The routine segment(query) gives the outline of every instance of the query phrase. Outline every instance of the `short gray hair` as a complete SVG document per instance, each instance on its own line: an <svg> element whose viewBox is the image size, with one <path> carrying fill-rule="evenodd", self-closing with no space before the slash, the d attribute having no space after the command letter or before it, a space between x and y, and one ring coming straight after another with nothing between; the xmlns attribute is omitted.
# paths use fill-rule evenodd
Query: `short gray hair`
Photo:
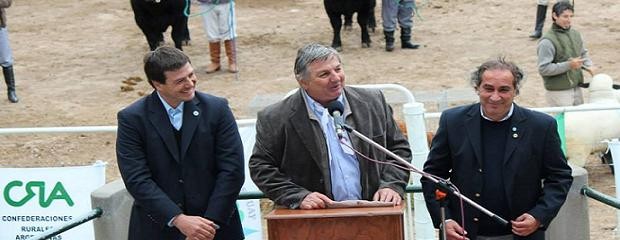
<svg viewBox="0 0 620 240"><path fill-rule="evenodd" d="M499 57L499 58L487 61L482 64L476 68L476 70L471 73L470 82L471 86L475 88L479 87L481 83L482 79L482 75L488 70L506 70L511 72L514 78L513 83L513 87L515 88L516 94L519 94L519 90L521 86L525 76L524 72L513 62L506 61L504 57Z"/></svg>
<svg viewBox="0 0 620 240"><path fill-rule="evenodd" d="M308 79L308 66L313 63L319 61L325 61L335 56L341 64L341 59L339 54L334 48L330 47L317 43L312 43L306 45L302 47L298 50L296 60L295 58L294 71L295 77L298 81Z"/></svg>

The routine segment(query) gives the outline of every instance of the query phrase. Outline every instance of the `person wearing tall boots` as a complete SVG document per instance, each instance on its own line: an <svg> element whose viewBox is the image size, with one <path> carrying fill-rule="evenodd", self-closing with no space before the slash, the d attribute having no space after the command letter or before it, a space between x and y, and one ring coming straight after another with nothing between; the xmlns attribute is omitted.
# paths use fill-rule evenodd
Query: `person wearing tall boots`
<svg viewBox="0 0 620 240"><path fill-rule="evenodd" d="M415 0L382 0L382 15L384 32L386 44L386 51L390 52L394 50L394 45L395 39L394 34L397 22L401 29L401 33L400 37L401 41L401 48L406 49L417 49L421 45L411 42L413 22L413 16L415 5Z"/></svg>
<svg viewBox="0 0 620 240"><path fill-rule="evenodd" d="M537 6L536 19L534 31L531 33L529 37L533 39L538 39L542 37L544 24L546 17L546 13L548 8L548 4L549 0L537 0L538 5ZM558 0L558 2L563 1L568 2L568 0Z"/></svg>
<svg viewBox="0 0 620 240"><path fill-rule="evenodd" d="M13 0L0 0L0 64L2 67L3 75L7 86L7 90L8 100L13 103L18 103L18 98L16 94L14 73L13 68L13 60L12 51L9 44L7 27L6 22L6 16L5 9L11 6Z"/></svg>
<svg viewBox="0 0 620 240"><path fill-rule="evenodd" d="M203 15L204 26L209 44L209 49L211 62L207 67L206 73L213 73L221 69L220 59L221 53L221 43L223 40L225 52L228 59L228 72L234 73L238 72L236 57L236 20L234 8L234 0L199 0Z"/></svg>

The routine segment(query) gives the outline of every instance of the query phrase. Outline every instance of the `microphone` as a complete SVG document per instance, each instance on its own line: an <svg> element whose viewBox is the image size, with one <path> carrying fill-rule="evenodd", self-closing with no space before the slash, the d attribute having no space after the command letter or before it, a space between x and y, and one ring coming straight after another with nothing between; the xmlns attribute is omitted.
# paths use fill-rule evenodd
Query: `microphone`
<svg viewBox="0 0 620 240"><path fill-rule="evenodd" d="M336 132L339 139L344 137L344 131L343 127L344 123L343 119L342 114L344 110L344 107L342 103L336 100L329 102L326 107L328 109L329 113L334 119L334 123Z"/></svg>

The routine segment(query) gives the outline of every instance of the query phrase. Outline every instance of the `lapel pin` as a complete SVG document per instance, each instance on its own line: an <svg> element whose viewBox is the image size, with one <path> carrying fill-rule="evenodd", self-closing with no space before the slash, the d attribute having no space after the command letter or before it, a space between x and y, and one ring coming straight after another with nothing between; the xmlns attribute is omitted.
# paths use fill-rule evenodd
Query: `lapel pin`
<svg viewBox="0 0 620 240"><path fill-rule="evenodd" d="M199 113L196 109L194 112L193 110L193 115L196 116L200 115L199 114Z"/></svg>
<svg viewBox="0 0 620 240"><path fill-rule="evenodd" d="M515 139L518 138L518 134L516 133L515 133L511 136Z"/></svg>

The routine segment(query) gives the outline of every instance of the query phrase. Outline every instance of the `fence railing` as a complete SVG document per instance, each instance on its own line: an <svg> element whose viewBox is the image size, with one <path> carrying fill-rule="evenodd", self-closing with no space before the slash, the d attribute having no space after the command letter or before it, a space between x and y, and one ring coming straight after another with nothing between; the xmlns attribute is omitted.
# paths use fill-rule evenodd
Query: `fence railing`
<svg viewBox="0 0 620 240"><path fill-rule="evenodd" d="M617 209L620 209L620 201L616 198L610 196L591 188L586 185L582 187L581 193L586 196L609 206L613 207Z"/></svg>
<svg viewBox="0 0 620 240"><path fill-rule="evenodd" d="M28 240L42 240L49 239L57 235L73 228L87 222L91 220L99 217L103 214L103 210L100 208L95 208L86 214L82 216L78 217L71 221L69 221L61 225L51 228L40 234L32 237L28 238Z"/></svg>

